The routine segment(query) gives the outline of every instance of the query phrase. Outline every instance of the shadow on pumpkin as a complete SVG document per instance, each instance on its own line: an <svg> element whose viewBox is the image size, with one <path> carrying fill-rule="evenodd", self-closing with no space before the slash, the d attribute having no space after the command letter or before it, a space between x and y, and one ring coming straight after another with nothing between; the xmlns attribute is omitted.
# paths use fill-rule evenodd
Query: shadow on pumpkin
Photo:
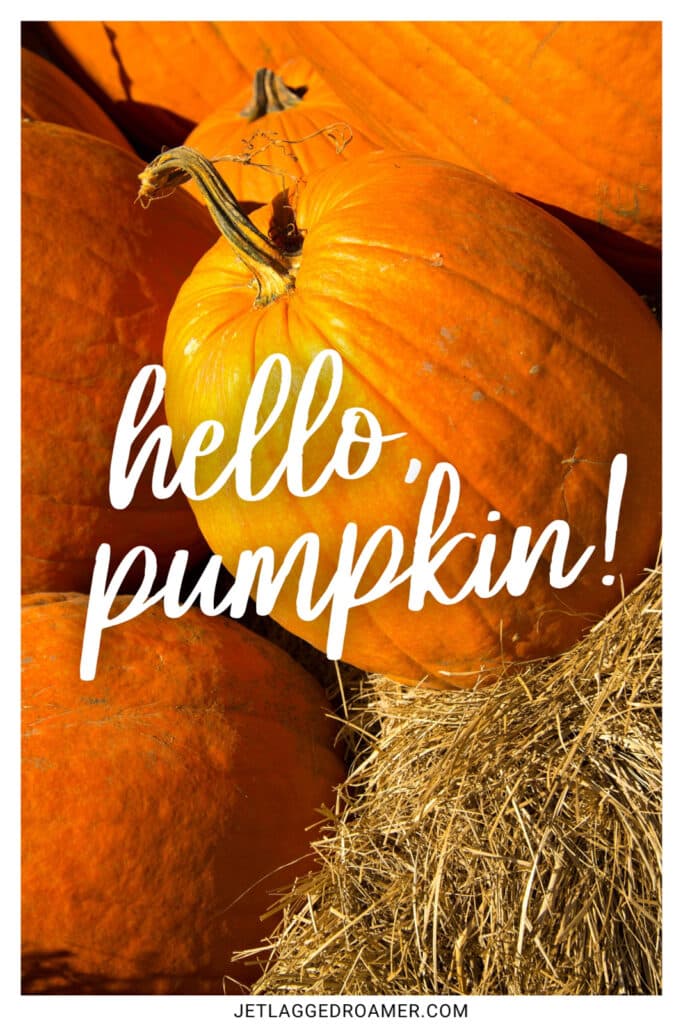
<svg viewBox="0 0 683 1024"><path fill-rule="evenodd" d="M89 973L78 970L74 965L75 954L68 950L36 951L22 955L21 994L26 995L150 995L158 994L199 995L245 994L249 991L248 986L226 980L224 985L222 979L193 976L170 977L166 975L151 973L144 977L126 979L97 973ZM254 978L260 973L257 968L254 972Z"/></svg>
<svg viewBox="0 0 683 1024"><path fill-rule="evenodd" d="M116 48L115 33L105 25L113 55L118 64L119 76L126 99L113 101L88 74L63 45L47 22L22 22L21 35L21 45L52 62L80 86L109 116L128 139L140 157L148 162L162 150L182 144L196 123L160 106L136 101L131 96L131 82Z"/></svg>
<svg viewBox="0 0 683 1024"><path fill-rule="evenodd" d="M562 222L584 241L606 263L610 266L639 294L645 299L657 316L661 320L662 286L662 255L661 250L587 218L581 217L565 209L545 203L523 194L523 198L544 210Z"/></svg>
<svg viewBox="0 0 683 1024"><path fill-rule="evenodd" d="M21 990L22 994L88 994L109 993L116 990L112 988L113 980L102 975L94 974L85 974L74 969L72 965L73 954L68 950L51 950L22 955L22 969Z"/></svg>

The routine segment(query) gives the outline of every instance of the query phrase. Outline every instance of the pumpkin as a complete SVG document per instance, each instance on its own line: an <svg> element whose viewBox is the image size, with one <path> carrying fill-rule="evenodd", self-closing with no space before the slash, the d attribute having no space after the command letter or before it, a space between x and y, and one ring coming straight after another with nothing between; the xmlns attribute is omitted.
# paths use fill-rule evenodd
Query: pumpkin
<svg viewBox="0 0 683 1024"><path fill-rule="evenodd" d="M215 496L192 503L207 542L234 573L242 551L271 545L277 567L296 538L313 529L322 542L315 593L321 593L337 569L341 532L349 521L358 525L357 553L376 529L388 523L399 528L410 553L428 475L440 461L456 466L461 488L455 521L446 537L465 529L480 538L491 529L497 538L491 581L499 579L519 525L528 525L535 540L552 520L565 520L572 531L565 565L573 566L588 544L597 545L596 553L567 590L550 587L547 561L542 562L522 595L469 596L449 605L427 592L422 610L408 610L408 583L350 613L343 658L363 669L399 678L468 686L507 663L555 654L567 647L621 597L620 585L603 585L606 504L612 459L626 452L629 467L613 560L627 590L656 556L659 536L659 327L643 301L563 224L531 204L466 169L418 155L377 152L313 175L296 196L296 234L278 222L289 207L280 201L246 218L210 163L198 152L181 148L160 155L143 173L141 192L149 197L183 174L195 177L225 233L184 282L169 318L165 341L166 409L178 460L196 426L213 419L225 425L225 440L197 463L197 494L209 489L231 459L247 397L257 368L274 352L288 356L298 385L315 355L331 348L345 361L343 383L334 411L306 443L304 477L308 488L336 450L342 410L358 406L375 414L385 435L406 432L406 438L384 445L379 464L365 477L347 481L337 474L316 495L294 498L283 479L262 501L241 501L232 477ZM254 491L264 486L286 453L296 394L294 387L278 419L253 453ZM307 622L296 613L296 575L291 572L272 613L283 626L325 650L330 610ZM436 579L450 599L466 581L475 564L476 546L460 543L439 568ZM368 592L388 562L388 551L377 549L359 591ZM288 252L271 239L299 238L301 251ZM423 466L418 482L409 483L413 457ZM263 414L275 403L276 383L271 383Z"/></svg>
<svg viewBox="0 0 683 1024"><path fill-rule="evenodd" d="M322 803L329 804L345 770L333 747L334 730L321 686L283 651L228 619L208 618L193 608L180 619L169 619L158 606L104 634L96 680L82 683L78 670L87 598L73 593L27 596L22 608L22 942L26 990L60 992L221 993L223 975L231 976L227 992L253 981L259 972L252 961L230 962L233 952L254 948L269 928L260 918L274 901L272 894L312 867L309 829ZM127 599L117 598L114 615L125 607Z"/></svg>
<svg viewBox="0 0 683 1024"><path fill-rule="evenodd" d="M21 113L23 119L53 122L90 133L130 151L129 143L110 119L82 89L49 61L27 49L21 48Z"/></svg>
<svg viewBox="0 0 683 1024"><path fill-rule="evenodd" d="M292 37L333 88L384 144L449 160L495 179L506 187L573 215L572 229L578 229L581 217L603 230L588 229L586 240L637 283L642 262L651 275L658 265L657 249L661 246L661 22L485 22L455 22L298 22L290 27ZM617 246L619 233L642 245Z"/></svg>
<svg viewBox="0 0 683 1024"><path fill-rule="evenodd" d="M252 206L269 202L277 188L291 187L300 179L343 158L350 159L376 148L358 120L331 90L307 61L293 59L285 63L278 74L264 67L257 71L250 91L245 88L200 122L187 138L185 144L208 155L214 160L224 154L247 157L250 163L226 160L221 162L221 174L241 202ZM187 188L198 197L202 195L191 181ZM255 165L265 165L266 171Z"/></svg>
<svg viewBox="0 0 683 1024"><path fill-rule="evenodd" d="M109 467L117 422L131 381L142 365L160 362L166 319L179 286L216 237L206 211L189 196L181 196L175 209L144 211L135 202L135 178L143 163L117 146L63 126L34 122L22 126L22 588L26 591L52 589L88 590L96 551L101 542L110 543L117 559L138 544L151 544L166 565L177 548L188 548L196 560L207 552L190 509L182 495L161 503L143 486L128 510L112 510L108 492Z"/></svg>
<svg viewBox="0 0 683 1024"><path fill-rule="evenodd" d="M286 22L101 21L55 21L49 23L47 45L58 63L97 98L143 152L181 143L194 124L232 96L237 88L250 82L254 70L265 63L278 65L296 52L289 38Z"/></svg>

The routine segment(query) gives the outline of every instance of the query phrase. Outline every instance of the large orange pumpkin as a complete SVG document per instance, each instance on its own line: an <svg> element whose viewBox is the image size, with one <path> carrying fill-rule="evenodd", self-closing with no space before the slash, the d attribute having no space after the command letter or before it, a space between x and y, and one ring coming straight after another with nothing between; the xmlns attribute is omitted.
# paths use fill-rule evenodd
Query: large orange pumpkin
<svg viewBox="0 0 683 1024"><path fill-rule="evenodd" d="M651 282L657 256L642 246L661 247L661 23L655 22L302 22L291 24L291 35L337 93L360 115L383 143L445 159L492 177L503 186L573 214L573 229L586 232L586 240L636 282ZM615 232L643 244L619 246Z"/></svg>
<svg viewBox="0 0 683 1024"><path fill-rule="evenodd" d="M177 144L184 139L192 125L230 98L241 85L248 85L255 69L265 64L277 66L296 52L284 22L100 21L96 22L56 21L49 23L49 36L45 43L64 69L96 96L116 121L135 141L142 151Z"/></svg>
<svg viewBox="0 0 683 1024"><path fill-rule="evenodd" d="M80 682L78 668L87 599L77 594L31 595L23 607L22 874L22 939L25 992L221 993L224 974L230 993L259 974L252 960L230 963L233 952L256 947L273 925L260 919L274 901L273 894L312 868L309 828L343 776L343 765L333 750L333 729L324 695L316 681L282 651L227 619L208 619L195 610L174 621L157 608L104 634L96 680ZM127 603L118 598L115 613Z"/></svg>
<svg viewBox="0 0 683 1024"><path fill-rule="evenodd" d="M505 587L493 598L474 595L447 606L428 593L422 611L408 611L408 584L351 613L343 656L359 667L415 680L428 676L452 685L470 685L505 662L559 653L621 597L620 585L603 585L606 504L611 460L626 452L629 466L613 563L628 590L656 555L659 535L659 327L642 300L563 225L533 205L466 170L422 156L374 153L312 177L297 197L296 224L302 251L287 254L265 236L287 204L257 212L261 232L238 212L210 165L192 149L163 153L144 173L142 191L150 195L181 170L200 180L216 212L232 224L232 242L222 238L203 258L183 286L170 315L164 349L167 418L174 431L177 459L198 423L213 419L226 425L223 445L197 463L198 492L208 489L232 456L245 403L257 367L274 352L290 358L297 387L315 354L330 348L343 356L346 374L335 411L305 446L305 477L308 487L334 452L343 408L360 407L374 411L386 434L406 431L408 437L385 445L379 465L361 480L334 476L317 495L293 499L283 480L264 501L239 501L232 478L216 496L192 505L208 542L234 573L242 550L272 545L278 565L294 539L313 529L322 539L317 595L335 573L342 530L348 521L359 524L358 548L384 523L402 530L409 561L427 474L441 460L455 465L462 479L457 515L446 536L465 531L498 536L492 581L507 563L515 527L529 525L534 540L553 519L567 520L572 532L567 567L592 543L597 551L569 589L550 588L547 562L542 562L524 593L513 597ZM296 386L276 424L254 453L255 490L264 485L282 458L288 442ZM326 648L328 614L304 623L295 609L296 574L292 572L272 615L319 648ZM470 542L457 546L436 574L446 596L453 596L470 575L478 549ZM386 547L372 561L360 591L365 593L389 558ZM418 483L404 483L413 456L423 465ZM496 510L501 517L496 526L486 517ZM276 401L273 382L265 407Z"/></svg>
<svg viewBox="0 0 683 1024"><path fill-rule="evenodd" d="M44 589L88 589L97 545L111 543L116 559L141 542L153 546L165 565L177 548L189 548L196 558L206 550L186 501L180 498L158 503L144 487L128 510L112 510L108 492L109 465L116 426L129 385L142 364L160 362L166 319L180 284L216 237L206 211L188 195L178 197L177 207L144 211L135 202L135 180L143 162L115 145L65 127L37 122L22 125L22 585L25 591Z"/></svg>
<svg viewBox="0 0 683 1024"><path fill-rule="evenodd" d="M221 175L241 202L252 205L268 202L279 188L292 187L299 179L344 159L350 159L379 147L371 141L359 118L342 102L306 60L293 59L286 62L277 74L263 67L256 72L251 90L244 88L199 123L184 143L214 158L227 154L236 157L246 157L248 162L225 160L221 162ZM187 188L198 196L202 195L191 182ZM264 170L254 165L265 165L270 170Z"/></svg>
<svg viewBox="0 0 683 1024"><path fill-rule="evenodd" d="M130 150L128 141L95 101L57 67L47 60L27 49L21 49L21 111L23 119L53 122L86 132Z"/></svg>

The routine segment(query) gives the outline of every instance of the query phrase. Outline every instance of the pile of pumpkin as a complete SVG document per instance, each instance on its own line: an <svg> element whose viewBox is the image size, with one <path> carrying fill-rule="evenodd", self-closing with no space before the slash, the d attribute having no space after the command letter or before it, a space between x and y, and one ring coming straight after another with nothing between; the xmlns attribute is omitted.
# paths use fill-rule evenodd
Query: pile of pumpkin
<svg viewBox="0 0 683 1024"><path fill-rule="evenodd" d="M501 552L522 522L537 536L552 519L566 519L573 533L566 564L603 539L611 459L626 452L629 466L615 551L593 558L571 586L558 592L538 573L521 597L505 591L456 603L427 594L419 611L410 610L403 587L351 612L343 657L359 670L430 687L474 687L512 664L562 653L640 581L659 546L660 340L657 318L661 261L660 37L655 23L56 23L27 23L22 58L22 245L23 935L26 992L219 992L254 983L258 967L230 956L259 943L273 892L310 868L310 826L344 774L322 685L283 651L224 616L209 619L196 608L177 620L156 609L105 633L95 682L80 681L78 663L93 560L100 543L111 544L113 565L136 544L154 549L162 575L179 549L199 568L213 550L233 573L244 550L271 545L277 561L312 524L321 538L320 577L331 578L344 524L357 523L359 546L387 522L413 537L421 501L419 485L407 485L408 452L426 471L445 460L460 474L458 523L482 533L495 522ZM199 493L220 474L258 365L277 352L289 357L295 382L322 349L335 349L345 362L338 408L372 409L386 434L407 434L409 447L387 446L373 474L332 478L317 494L295 500L283 482L246 511L231 482L210 501L155 500L144 477L129 508L113 510L107 488L113 438L127 389L141 366L163 362L167 373L166 406L177 461L194 429L206 419L224 423L227 442L196 464ZM272 615L289 632L324 652L327 616L304 622L297 613L296 587L286 585ZM292 420L293 397L284 406L253 471L265 482L284 457ZM311 485L334 452L340 421L329 417L306 449L305 477ZM442 595L453 594L471 569L466 551L455 547L438 571ZM368 590L383 574L379 547L366 568ZM491 573L500 576L506 556L495 553Z"/></svg>

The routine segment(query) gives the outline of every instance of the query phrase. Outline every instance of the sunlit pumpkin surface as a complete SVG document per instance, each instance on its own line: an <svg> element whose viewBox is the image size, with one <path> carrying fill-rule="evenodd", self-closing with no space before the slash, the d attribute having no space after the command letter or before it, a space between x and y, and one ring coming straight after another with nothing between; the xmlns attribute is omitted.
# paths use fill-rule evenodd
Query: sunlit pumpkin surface
<svg viewBox="0 0 683 1024"><path fill-rule="evenodd" d="M654 246L661 246L661 23L656 21L462 22L297 22L291 28L292 37L329 83L387 144L452 161L492 177L506 187L567 210Z"/></svg>
<svg viewBox="0 0 683 1024"><path fill-rule="evenodd" d="M552 519L567 519L572 532L568 566L592 543L597 550L571 589L551 590L546 557L522 596L472 597L448 607L428 596L423 611L408 612L406 587L351 613L343 657L359 667L417 681L427 675L450 685L473 685L481 670L495 670L505 661L558 653L621 598L621 586L601 583L605 571L615 571L627 590L656 556L659 536L659 327L646 305L576 237L548 215L473 173L422 157L376 154L318 175L299 191L295 217L304 242L293 291L256 309L253 276L223 239L203 258L181 290L169 320L163 359L168 372L167 407L178 460L194 427L207 418L224 422L228 436L221 450L198 461L199 489L207 488L232 455L247 394L258 366L272 352L287 354L299 382L315 354L330 347L342 355L346 374L337 410L306 448L308 480L312 482L335 448L342 410L353 405L372 409L387 433L407 431L407 437L386 446L376 470L359 481L332 480L317 497L292 498L283 481L265 501L245 503L236 497L232 483L213 499L194 503L195 515L210 545L233 571L242 549L271 545L279 560L297 537L311 528L321 535L320 591L334 572L342 529L348 521L359 523L361 544L380 524L394 524L402 531L409 556L428 472L439 460L451 462L461 475L462 491L452 531L497 532L494 580L508 559L514 529L526 523L536 537ZM628 474L613 566L606 568L603 551L610 462L619 451L628 454ZM275 619L324 650L327 618L302 623L294 606L297 577L294 572L274 610ZM255 452L255 487L267 479L286 449L293 402ZM438 571L444 592L455 594L474 566L474 547L461 543ZM421 475L414 484L403 482L412 457L422 461ZM380 549L365 579L369 587L387 556ZM486 520L491 509L502 513L496 527ZM265 209L258 223L267 229L271 212Z"/></svg>

